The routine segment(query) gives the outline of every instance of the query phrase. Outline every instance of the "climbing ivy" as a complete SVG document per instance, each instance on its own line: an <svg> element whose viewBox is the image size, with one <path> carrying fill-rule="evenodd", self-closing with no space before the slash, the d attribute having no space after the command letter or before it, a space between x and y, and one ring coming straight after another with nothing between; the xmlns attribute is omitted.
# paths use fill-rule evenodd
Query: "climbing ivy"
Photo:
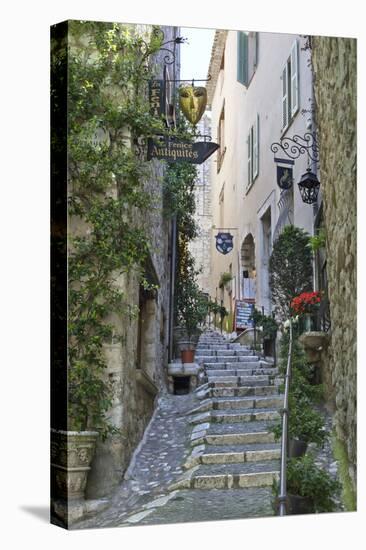
<svg viewBox="0 0 366 550"><path fill-rule="evenodd" d="M69 47L52 56L53 73L67 55L68 71L68 150L69 206L70 224L68 268L69 281L68 308L69 319L68 396L68 427L73 430L98 429L103 437L114 430L107 416L113 397L113 388L106 375L105 343L121 341L122 335L111 320L113 314L134 316L137 312L129 304L117 280L123 274L137 273L145 286L142 268L149 246L143 221L144 213L152 201L145 188L151 170L147 163L142 162L136 145L139 140L166 131L163 121L151 115L147 95L147 82L153 75L150 60L161 44L160 34L154 31L144 37L128 25L73 21L69 23ZM57 99L58 90L55 86L52 91L56 111L61 102ZM57 143L57 130L52 140Z"/></svg>

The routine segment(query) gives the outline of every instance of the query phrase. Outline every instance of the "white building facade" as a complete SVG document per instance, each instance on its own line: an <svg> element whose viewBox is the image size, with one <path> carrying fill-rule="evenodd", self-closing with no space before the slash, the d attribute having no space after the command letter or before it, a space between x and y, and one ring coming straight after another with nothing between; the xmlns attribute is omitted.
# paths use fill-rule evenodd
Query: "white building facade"
<svg viewBox="0 0 366 550"><path fill-rule="evenodd" d="M306 38L298 35L233 31L216 31L209 70L208 96L212 111L212 124L213 140L220 144L220 148L212 160L212 198L213 232L211 242L211 296L222 300L229 312L234 313L236 300L247 300L267 314L271 313L271 295L269 285L269 261L273 243L285 225L291 223L313 234L314 219L316 208L303 202L297 184L309 165L314 171L315 167L306 153L298 155L293 164L284 165L293 169L293 185L290 190L282 191L277 184L277 170L274 157L290 160L286 153L280 150L275 154L271 149L272 143L296 136L302 137L314 131L312 116L312 76L310 52L306 45ZM231 253L222 256L215 248L215 235L220 231L232 233L234 247ZM219 281L223 273L231 273L231 285L219 289Z"/></svg>

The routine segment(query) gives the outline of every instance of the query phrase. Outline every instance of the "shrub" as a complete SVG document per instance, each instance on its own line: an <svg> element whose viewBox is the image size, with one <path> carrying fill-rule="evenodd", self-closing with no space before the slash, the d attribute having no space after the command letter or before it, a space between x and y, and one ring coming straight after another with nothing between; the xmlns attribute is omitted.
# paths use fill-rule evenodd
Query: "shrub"
<svg viewBox="0 0 366 550"><path fill-rule="evenodd" d="M312 258L311 251L307 246L309 242L309 235L302 229L292 226L287 226L274 244L269 266L270 278L270 285L276 312L281 320L287 319L290 315L290 306L292 298L306 291L310 291L312 286Z"/></svg>

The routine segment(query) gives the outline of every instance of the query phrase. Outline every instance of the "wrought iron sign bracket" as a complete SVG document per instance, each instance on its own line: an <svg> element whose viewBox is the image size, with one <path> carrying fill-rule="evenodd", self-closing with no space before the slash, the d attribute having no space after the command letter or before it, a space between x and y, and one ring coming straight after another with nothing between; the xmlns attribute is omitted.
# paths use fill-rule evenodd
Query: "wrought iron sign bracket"
<svg viewBox="0 0 366 550"><path fill-rule="evenodd" d="M312 132L307 132L303 135L305 136L295 135L292 138L288 137L281 138L279 142L273 142L271 145L271 151L276 154L280 151L292 160L296 160L303 154L307 154L308 158L315 163L319 163L319 147L315 136Z"/></svg>
<svg viewBox="0 0 366 550"><path fill-rule="evenodd" d="M303 201L308 204L315 204L317 200L320 183L316 175L316 168L314 174L310 168L310 160L315 164L314 168L319 164L319 147L314 133L308 132L303 136L295 135L291 138L287 137L280 139L280 141L271 144L271 151L275 154L281 151L288 159L274 157L277 167L277 183L280 188L284 190L290 189L293 185L292 168L287 168L289 164L293 165L295 160L302 155L307 155L308 163L308 167L306 171L302 176L298 184L300 193Z"/></svg>

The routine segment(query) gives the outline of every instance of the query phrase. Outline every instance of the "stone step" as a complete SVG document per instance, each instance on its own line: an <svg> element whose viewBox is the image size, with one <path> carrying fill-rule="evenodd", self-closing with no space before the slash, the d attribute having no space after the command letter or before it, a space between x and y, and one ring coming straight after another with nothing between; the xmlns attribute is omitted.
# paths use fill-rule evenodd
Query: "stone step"
<svg viewBox="0 0 366 550"><path fill-rule="evenodd" d="M255 397L231 398L217 398L213 400L213 409L216 410L239 409L246 408L279 408L283 406L283 395L273 397L271 396L259 397L261 396Z"/></svg>
<svg viewBox="0 0 366 550"><path fill-rule="evenodd" d="M221 350L217 351L208 349L201 349L197 348L196 351L195 355L200 357L203 356L215 356L219 357L232 356L253 356L252 352L249 350L240 350L236 349L232 350L231 349L225 350Z"/></svg>
<svg viewBox="0 0 366 550"><path fill-rule="evenodd" d="M213 411L211 414L211 421L218 423L236 423L257 421L266 420L276 420L280 418L280 414L277 410L267 409L257 409L254 408L250 409L245 409L245 412L239 409L231 410L230 412L224 411Z"/></svg>
<svg viewBox="0 0 366 550"><path fill-rule="evenodd" d="M279 408L283 406L283 396L279 395L280 396L250 396L227 398L228 397L218 398L207 398L201 401L200 405L187 413L188 414L195 414L213 410L218 410L222 411L225 410L229 412L233 409L248 409Z"/></svg>
<svg viewBox="0 0 366 550"><path fill-rule="evenodd" d="M224 423L207 423L205 436L227 435L246 434L252 434L260 432L270 432L272 426L276 424L276 421L272 420L255 420L245 423L236 423L232 424Z"/></svg>
<svg viewBox="0 0 366 550"><path fill-rule="evenodd" d="M268 460L263 462L249 462L241 464L219 465L201 465L193 474L190 480L190 487L200 489L217 489L253 487L258 487L271 486L274 480L279 478L279 461L272 461Z"/></svg>
<svg viewBox="0 0 366 550"><path fill-rule="evenodd" d="M279 395L279 388L275 386L243 386L241 387L213 388L208 387L205 392L205 397L236 397L272 395Z"/></svg>
<svg viewBox="0 0 366 550"><path fill-rule="evenodd" d="M215 388L230 387L234 385L241 386L266 386L270 385L269 376L250 375L252 376L242 376L238 377L236 376L214 377L208 376L208 382L213 384Z"/></svg>
<svg viewBox="0 0 366 550"><path fill-rule="evenodd" d="M266 445L239 445L230 447L214 448L207 448L199 458L199 464L226 464L256 462L263 462L267 460L279 460L281 455L280 445L268 444Z"/></svg>
<svg viewBox="0 0 366 550"><path fill-rule="evenodd" d="M277 368L255 368L246 366L246 368L237 368L239 369L234 368L228 369L230 368L220 368L216 369L210 368L206 368L206 373L208 377L217 376L239 376L262 375L266 375L275 376L279 373Z"/></svg>
<svg viewBox="0 0 366 550"><path fill-rule="evenodd" d="M234 357L253 357L252 352L245 350L229 350L216 351L208 349L196 349L195 357L221 357L221 358L229 356Z"/></svg>
<svg viewBox="0 0 366 550"><path fill-rule="evenodd" d="M200 356L195 355L195 360L201 363L226 363L259 363L259 356L248 356L244 355L234 356L231 355L222 357L216 356L203 356L205 355Z"/></svg>
<svg viewBox="0 0 366 550"><path fill-rule="evenodd" d="M265 444L274 444L274 434L269 431L260 431L254 432L246 431L243 433L236 433L211 434L207 434L204 438L203 442L210 446L215 446L215 448L219 446L238 445L247 445L254 444L252 445Z"/></svg>
<svg viewBox="0 0 366 550"><path fill-rule="evenodd" d="M203 364L203 366L207 372L214 370L221 370L244 369L248 369L252 370L262 368L259 366L259 362L242 362L238 363L212 362L208 362Z"/></svg>

